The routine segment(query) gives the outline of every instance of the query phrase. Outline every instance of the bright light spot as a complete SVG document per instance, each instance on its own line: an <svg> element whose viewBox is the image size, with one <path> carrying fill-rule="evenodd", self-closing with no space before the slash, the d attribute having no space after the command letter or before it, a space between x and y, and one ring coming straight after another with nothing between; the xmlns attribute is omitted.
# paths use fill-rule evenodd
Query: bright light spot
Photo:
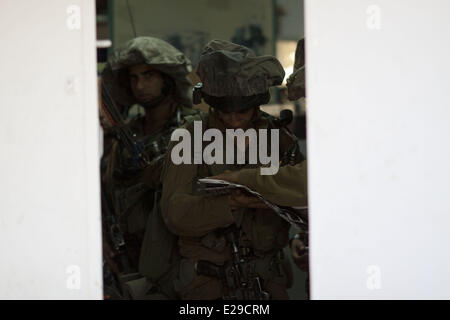
<svg viewBox="0 0 450 320"><path fill-rule="evenodd" d="M284 68L285 73L285 77L283 83L284 84L286 84L286 81L293 72L293 65L290 66L286 68Z"/></svg>
<svg viewBox="0 0 450 320"><path fill-rule="evenodd" d="M294 51L290 53L289 56L292 62L294 63L295 59L295 51Z"/></svg>

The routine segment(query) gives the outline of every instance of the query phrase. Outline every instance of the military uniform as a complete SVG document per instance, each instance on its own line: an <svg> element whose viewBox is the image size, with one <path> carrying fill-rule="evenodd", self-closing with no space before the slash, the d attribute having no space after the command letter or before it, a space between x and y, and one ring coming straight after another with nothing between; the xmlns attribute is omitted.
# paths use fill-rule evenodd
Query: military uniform
<svg viewBox="0 0 450 320"><path fill-rule="evenodd" d="M253 270L261 280L263 290L269 293L272 299L288 299L287 290L292 285L292 271L288 261L284 257L284 249L288 243L289 224L269 209L260 209L244 208L234 211L230 209L227 196L208 196L197 190L195 182L199 178L217 175L227 170L236 170L261 167L262 163L241 165L235 164L174 164L168 156L163 172L162 215L167 226L175 234L179 236L178 245L181 258L177 279L174 287L183 299L221 299L229 289L221 278L198 273L194 265L200 261L207 261L220 268L225 266L232 260L232 253L225 230L232 225L237 230L239 249L251 263ZM238 102L230 107L237 111L247 108L241 101L256 102L254 115L250 126L255 129L280 129L280 153L283 163L299 163L304 159L298 150L298 142L283 128L278 127L271 116L259 110L258 95L264 95L270 86L281 83L285 71L274 57L256 57L249 49L224 41L214 40L205 47L197 71L203 82L207 103L217 103L217 96L233 96L237 100L227 100L232 104ZM202 123L203 130L213 128L225 132L225 127L213 104L213 108L207 116L197 117ZM193 135L193 122L184 126ZM171 143L169 154L176 143ZM222 156L226 159L226 150Z"/></svg>

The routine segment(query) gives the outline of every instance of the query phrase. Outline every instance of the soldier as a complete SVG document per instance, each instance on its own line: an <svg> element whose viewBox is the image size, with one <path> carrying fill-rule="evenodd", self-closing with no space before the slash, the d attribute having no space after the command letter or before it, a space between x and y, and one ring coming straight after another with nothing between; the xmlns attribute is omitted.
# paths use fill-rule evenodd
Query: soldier
<svg viewBox="0 0 450 320"><path fill-rule="evenodd" d="M168 156L163 173L162 215L169 229L179 236L178 245L182 258L175 287L182 299L263 299L269 297L273 299L288 299L287 289L292 285L292 270L288 260L284 258L283 248L288 244L288 235L289 225L272 211L262 207L260 203L243 203L234 197L225 195L212 197L197 191L194 182L199 178L217 175L227 170L233 171L245 168L261 168L261 162L255 165L247 164L174 164ZM286 129L277 125L276 119L260 110L259 106L268 102L270 98L269 87L282 83L284 71L281 65L274 57L268 56L257 57L250 49L222 40L213 40L205 46L197 68L202 84L197 84L194 95L194 102L199 95L212 107L207 115L198 117L202 124L203 129L214 128L223 133L227 129L280 129L279 145L282 165L289 163L295 164L304 160L298 149L298 143ZM183 127L192 133L194 124L191 122ZM175 144L171 143L168 153L170 153ZM225 150L222 157L226 158Z"/></svg>
<svg viewBox="0 0 450 320"><path fill-rule="evenodd" d="M245 169L240 171L226 172L211 178L227 181L247 186L258 192L268 200L276 204L284 206L307 206L307 163L306 160L299 164L292 166L288 165L280 169L276 175L260 175L259 170L253 169ZM295 57L294 72L287 80L288 96L290 100L297 100L305 96L305 77L304 54L304 39L298 41ZM303 271L308 272L308 254L306 249L307 237L307 230L303 230L299 229L297 234L290 240L291 253L294 261L299 268ZM252 203L256 201L255 197L247 196L243 194L235 195L241 202ZM307 278L307 291L309 291L309 284Z"/></svg>
<svg viewBox="0 0 450 320"><path fill-rule="evenodd" d="M172 131L183 123L185 118L200 113L194 110L188 94L191 84L187 77L191 69L190 61L178 50L163 40L150 37L139 37L129 41L115 52L109 60L102 74L104 103L114 101L119 107L115 111L125 117L131 105L137 104L145 109L145 115L139 115L125 123L125 127L131 133L129 137L120 136L112 145L111 149L104 157L106 168L102 175L103 189L123 233L131 271L139 271L145 275L145 266L139 265L141 248L149 215L159 201L160 175L164 158ZM146 163L142 164L139 157L145 155ZM117 124L111 130L117 129L124 124ZM168 288L163 294L170 296ZM124 146L128 140L128 149Z"/></svg>

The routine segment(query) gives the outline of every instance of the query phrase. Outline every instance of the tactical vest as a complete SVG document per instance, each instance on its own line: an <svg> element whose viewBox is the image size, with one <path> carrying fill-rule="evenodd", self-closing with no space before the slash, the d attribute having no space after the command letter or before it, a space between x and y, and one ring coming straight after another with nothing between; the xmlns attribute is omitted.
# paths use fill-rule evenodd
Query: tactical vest
<svg viewBox="0 0 450 320"><path fill-rule="evenodd" d="M279 278L281 282L285 281L288 288L292 282L292 271L290 266L283 256L290 253L283 251L288 243L288 237L290 225L272 212L266 212L264 215L257 211L261 209L243 208L233 214L240 230L240 237L239 242L244 247L251 248L258 257L255 267L258 274L265 280ZM300 152L298 139L289 132L287 128L277 126L274 121L276 118L266 113L262 112L261 118L267 122L267 129L280 129L280 166L298 163L304 160ZM220 174L227 170L235 171L236 170L251 168L259 168L262 164L246 164L242 165L236 164L229 165L225 164L215 164L209 165L203 164L199 166L197 178L201 178ZM292 140L289 144L283 144L281 140L282 135L287 136ZM214 237L210 235L205 236L214 244L219 240L210 240ZM269 154L271 144L267 143ZM282 270L275 265L283 266ZM209 128L209 123L205 122L207 128ZM202 241L204 244L208 241Z"/></svg>

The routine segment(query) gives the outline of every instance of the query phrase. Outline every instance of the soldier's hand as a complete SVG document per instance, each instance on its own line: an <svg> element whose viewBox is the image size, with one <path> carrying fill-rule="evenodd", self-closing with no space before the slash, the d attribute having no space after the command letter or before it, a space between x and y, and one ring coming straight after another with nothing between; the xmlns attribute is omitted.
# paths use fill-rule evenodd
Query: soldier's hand
<svg viewBox="0 0 450 320"><path fill-rule="evenodd" d="M250 196L246 195L241 191L239 190L235 190L228 197L229 201L230 209L235 210L239 208L259 208L266 209L268 208L266 204L258 198L254 196Z"/></svg>
<svg viewBox="0 0 450 320"><path fill-rule="evenodd" d="M293 259L296 264L299 268L300 270L305 271L308 269L309 257L307 249L301 240L297 239L293 239L291 243L291 251Z"/></svg>
<svg viewBox="0 0 450 320"><path fill-rule="evenodd" d="M223 173L215 176L210 177L211 179L215 179L227 181L233 183L238 183L238 177L239 171L227 171Z"/></svg>

